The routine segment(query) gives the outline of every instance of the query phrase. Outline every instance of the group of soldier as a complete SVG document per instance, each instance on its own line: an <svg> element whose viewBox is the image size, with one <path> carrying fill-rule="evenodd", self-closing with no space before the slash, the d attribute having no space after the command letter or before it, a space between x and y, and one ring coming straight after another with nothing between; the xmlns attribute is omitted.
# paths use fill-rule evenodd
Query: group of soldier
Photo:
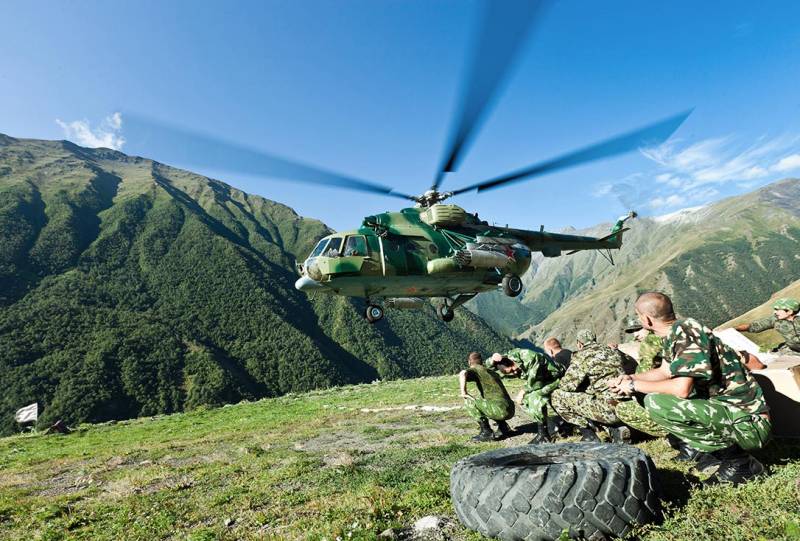
<svg viewBox="0 0 800 541"><path fill-rule="evenodd" d="M496 353L485 359L475 351L468 358L468 368L460 373L460 389L468 414L481 425L474 441L501 439L515 434L508 425L517 403L537 425L536 434L530 443L547 444L578 429L583 442L600 442L597 431L606 430L614 443L629 443L632 433L665 438L678 453L674 459L693 463L700 472L714 472L706 483L742 483L763 473L765 467L749 453L766 445L771 433L770 415L762 391L750 371L764 367L756 356L729 348L707 327L692 318L677 319L670 297L658 291L641 294L634 305L636 317L629 320L625 330L640 342L638 363L623 353L615 344L601 344L592 330L579 330L574 337L578 348L573 352L562 348L558 339L548 338L541 349L514 349L504 354ZM800 301L783 297L774 302L774 314L736 329L757 333L774 327L785 339L780 351L800 354ZM524 387L512 401L501 378L522 378ZM478 392L470 394L467 383L474 382ZM497 431L491 430L490 419L497 423Z"/></svg>

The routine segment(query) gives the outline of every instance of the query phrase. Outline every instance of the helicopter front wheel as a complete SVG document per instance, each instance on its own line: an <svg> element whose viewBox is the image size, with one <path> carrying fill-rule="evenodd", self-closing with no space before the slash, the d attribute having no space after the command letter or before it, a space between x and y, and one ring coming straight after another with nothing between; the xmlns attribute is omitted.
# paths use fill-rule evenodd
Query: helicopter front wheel
<svg viewBox="0 0 800 541"><path fill-rule="evenodd" d="M446 303L442 303L437 306L437 315L441 320L445 322L449 322L453 320L454 316L454 312L453 308Z"/></svg>
<svg viewBox="0 0 800 541"><path fill-rule="evenodd" d="M384 311L382 307L378 305L371 304L366 307L365 316L369 323L376 323L384 317Z"/></svg>
<svg viewBox="0 0 800 541"><path fill-rule="evenodd" d="M522 280L518 275L509 274L504 276L502 280L502 287L503 291L507 296L512 297L516 297L522 292L523 286Z"/></svg>

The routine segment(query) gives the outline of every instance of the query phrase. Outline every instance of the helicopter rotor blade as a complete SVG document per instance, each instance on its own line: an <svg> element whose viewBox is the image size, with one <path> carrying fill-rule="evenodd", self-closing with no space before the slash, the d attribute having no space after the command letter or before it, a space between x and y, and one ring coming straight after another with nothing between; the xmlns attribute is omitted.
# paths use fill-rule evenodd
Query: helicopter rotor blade
<svg viewBox="0 0 800 541"><path fill-rule="evenodd" d="M693 109L689 110L644 127L551 159L512 172L489 180L484 181L453 191L452 195L456 195L474 190L480 192L485 191L553 172L632 151L644 147L658 145L665 141L675 132L691 113Z"/></svg>
<svg viewBox="0 0 800 541"><path fill-rule="evenodd" d="M238 173L342 188L414 200L412 196L396 192L392 188L325 169L287 159L236 143L226 141L211 136L181 128L128 112L125 116L126 124L126 134L129 140L136 139L144 142L149 146L165 150L165 155L170 161Z"/></svg>
<svg viewBox="0 0 800 541"><path fill-rule="evenodd" d="M442 182L445 173L456 171L463 153L470 143L492 106L498 87L504 82L531 27L537 13L544 2L540 0L508 0L501 2L490 0L485 0L480 28L473 47L471 63L463 81L459 106L452 125L448 143L431 189L437 191Z"/></svg>

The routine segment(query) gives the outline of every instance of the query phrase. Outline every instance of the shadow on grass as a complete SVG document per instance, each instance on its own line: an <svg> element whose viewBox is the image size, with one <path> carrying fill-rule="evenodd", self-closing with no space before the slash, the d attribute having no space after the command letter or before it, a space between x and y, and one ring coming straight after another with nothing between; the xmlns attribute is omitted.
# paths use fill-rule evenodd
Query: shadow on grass
<svg viewBox="0 0 800 541"><path fill-rule="evenodd" d="M658 468L658 474L661 485L661 498L668 508L675 510L682 508L687 504L690 497L690 490L692 486L700 484L700 478L691 473L686 473L672 469Z"/></svg>
<svg viewBox="0 0 800 541"><path fill-rule="evenodd" d="M800 440L796 439L780 438L775 438L767 444L764 448L753 453L754 456L766 466L777 466L784 465L794 460L800 459Z"/></svg>

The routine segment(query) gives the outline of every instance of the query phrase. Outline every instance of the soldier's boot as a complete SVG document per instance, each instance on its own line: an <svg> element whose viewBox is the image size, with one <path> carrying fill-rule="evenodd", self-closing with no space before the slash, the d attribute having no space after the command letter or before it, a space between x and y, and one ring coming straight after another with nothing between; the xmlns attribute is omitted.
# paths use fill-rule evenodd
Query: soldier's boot
<svg viewBox="0 0 800 541"><path fill-rule="evenodd" d="M631 443L631 432L630 428L625 425L621 425L614 427L609 427L608 432L611 438L612 443L622 444Z"/></svg>
<svg viewBox="0 0 800 541"><path fill-rule="evenodd" d="M743 450L737 445L711 453L714 457L720 461L719 469L704 483L710 485L722 483L729 483L735 486L753 479L764 473L765 469L762 463L761 463L751 455Z"/></svg>
<svg viewBox="0 0 800 541"><path fill-rule="evenodd" d="M504 421L497 421L497 430L493 434L493 439L497 441L513 436L513 431L510 427L507 422L503 420Z"/></svg>
<svg viewBox="0 0 800 541"><path fill-rule="evenodd" d="M471 441L477 442L481 442L490 441L493 439L493 432L491 429L488 419L484 418L479 421L480 431L479 433L471 438Z"/></svg>
<svg viewBox="0 0 800 541"><path fill-rule="evenodd" d="M537 434L529 442L529 444L533 444L552 443L552 438L549 431L547 422L544 421L537 423Z"/></svg>
<svg viewBox="0 0 800 541"><path fill-rule="evenodd" d="M667 437L671 447L678 450L678 454L672 459L680 462L695 462L694 468L702 473L712 473L714 469L720 465L720 460L713 455L693 448L672 434Z"/></svg>
<svg viewBox="0 0 800 541"><path fill-rule="evenodd" d="M581 439L580 441L584 442L588 442L599 443L600 440L596 433L594 429L590 427L580 427L579 430L581 435Z"/></svg>

